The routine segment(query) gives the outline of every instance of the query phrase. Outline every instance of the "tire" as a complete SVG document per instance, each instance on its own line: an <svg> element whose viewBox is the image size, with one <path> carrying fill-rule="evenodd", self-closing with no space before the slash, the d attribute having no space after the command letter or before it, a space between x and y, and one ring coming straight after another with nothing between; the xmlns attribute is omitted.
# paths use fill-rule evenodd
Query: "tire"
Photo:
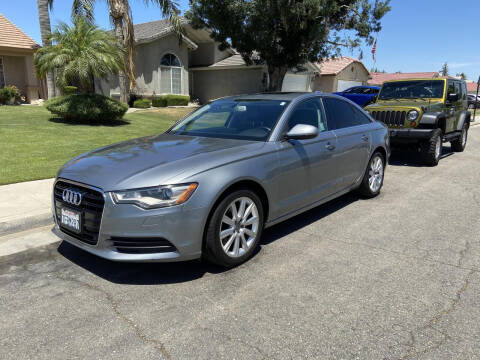
<svg viewBox="0 0 480 360"><path fill-rule="evenodd" d="M475 107L475 105L473 104L469 104L468 107L468 109L474 109Z"/></svg>
<svg viewBox="0 0 480 360"><path fill-rule="evenodd" d="M433 133L429 140L421 144L421 151L423 160L426 165L430 166L434 166L438 165L442 151L442 132L440 129L436 129Z"/></svg>
<svg viewBox="0 0 480 360"><path fill-rule="evenodd" d="M363 178L361 184L357 190L360 195L366 198L372 198L378 195L383 185L384 176L385 168L385 158L380 152L376 151L372 156L369 161L368 165Z"/></svg>
<svg viewBox="0 0 480 360"><path fill-rule="evenodd" d="M240 189L233 192L222 199L215 208L207 226L204 245L203 258L208 261L227 268L233 267L239 265L249 259L257 246L262 234L264 223L263 207L260 199L256 193L248 189ZM235 211L239 214L242 210L242 201L246 202L243 211L247 218L240 222L239 217L235 217L232 206L235 206ZM246 210L253 204L249 213ZM229 219L229 223L224 221L225 217ZM252 219L257 217L258 223ZM253 222L246 226L245 223ZM255 237L249 235L255 233ZM220 236L222 231L224 237Z"/></svg>
<svg viewBox="0 0 480 360"><path fill-rule="evenodd" d="M455 140L451 142L451 147L454 152L463 152L466 146L468 134L468 125L465 123L463 126L461 136Z"/></svg>

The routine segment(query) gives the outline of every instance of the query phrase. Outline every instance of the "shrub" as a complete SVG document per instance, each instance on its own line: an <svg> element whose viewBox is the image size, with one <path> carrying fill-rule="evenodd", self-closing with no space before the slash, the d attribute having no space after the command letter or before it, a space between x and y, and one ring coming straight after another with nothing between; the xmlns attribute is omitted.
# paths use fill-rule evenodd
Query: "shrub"
<svg viewBox="0 0 480 360"><path fill-rule="evenodd" d="M56 97L47 101L44 106L52 113L66 119L77 121L88 121L93 122L112 121L121 119L128 109L127 105L108 97L97 94L82 94L78 95L67 95Z"/></svg>
<svg viewBox="0 0 480 360"><path fill-rule="evenodd" d="M134 93L130 93L129 95L128 106L130 107L134 107L134 102L139 99L141 99L141 96L138 95Z"/></svg>
<svg viewBox="0 0 480 360"><path fill-rule="evenodd" d="M151 102L149 99L143 98L145 99L139 99L134 101L133 106L135 108L141 108L143 109L148 108L151 106Z"/></svg>
<svg viewBox="0 0 480 360"><path fill-rule="evenodd" d="M157 107L166 107L167 105L167 100L163 97L156 97L152 99L152 106Z"/></svg>
<svg viewBox="0 0 480 360"><path fill-rule="evenodd" d="M11 85L9 86L5 86L4 88L0 89L0 102L1 104L5 104L9 103L12 99L16 102L20 101L21 99L21 95L17 87L15 86Z"/></svg>
<svg viewBox="0 0 480 360"><path fill-rule="evenodd" d="M76 86L66 86L64 87L63 88L63 95L69 95L76 94L78 89Z"/></svg>
<svg viewBox="0 0 480 360"><path fill-rule="evenodd" d="M163 95L165 96L161 97L167 101L167 106L187 106L190 100L190 97L185 95L178 95L170 94L168 95Z"/></svg>

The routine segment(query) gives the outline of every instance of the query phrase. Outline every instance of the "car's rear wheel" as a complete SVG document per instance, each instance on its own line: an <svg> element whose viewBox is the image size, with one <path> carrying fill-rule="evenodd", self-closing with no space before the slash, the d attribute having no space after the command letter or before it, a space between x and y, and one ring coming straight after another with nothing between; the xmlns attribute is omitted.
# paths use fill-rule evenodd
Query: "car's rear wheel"
<svg viewBox="0 0 480 360"><path fill-rule="evenodd" d="M436 129L432 134L429 140L422 144L421 149L423 160L426 165L430 166L434 166L438 165L442 152L442 132L440 129Z"/></svg>
<svg viewBox="0 0 480 360"><path fill-rule="evenodd" d="M475 107L476 106L472 103L473 104L469 104L468 107L470 109L474 109Z"/></svg>
<svg viewBox="0 0 480 360"><path fill-rule="evenodd" d="M252 191L248 189L243 189L235 191L221 200L214 210L207 227L205 238L204 254L203 255L206 260L222 266L229 267L237 266L245 261L250 257L257 246L262 233L264 223L262 202L258 196Z"/></svg>
<svg viewBox="0 0 480 360"><path fill-rule="evenodd" d="M375 197L379 194L381 189L383 185L385 166L385 161L384 157L381 153L377 151L372 156L370 160L358 191L362 196L369 198Z"/></svg>
<svg viewBox="0 0 480 360"><path fill-rule="evenodd" d="M455 140L451 142L451 147L454 152L463 152L466 146L468 135L468 125L464 123L460 137Z"/></svg>

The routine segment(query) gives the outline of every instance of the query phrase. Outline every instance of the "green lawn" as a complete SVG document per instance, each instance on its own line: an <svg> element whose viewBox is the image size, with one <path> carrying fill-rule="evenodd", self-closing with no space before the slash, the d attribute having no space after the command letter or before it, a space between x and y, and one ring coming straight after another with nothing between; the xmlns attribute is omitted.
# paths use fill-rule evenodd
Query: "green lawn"
<svg viewBox="0 0 480 360"><path fill-rule="evenodd" d="M184 108L170 108L140 111L126 115L123 121L112 124L93 125L85 124L77 124L56 119L44 108L35 106L0 106L0 185L10 183L54 177L59 168L70 159L80 154L98 147L132 138L156 134L163 132L179 118L193 109Z"/></svg>

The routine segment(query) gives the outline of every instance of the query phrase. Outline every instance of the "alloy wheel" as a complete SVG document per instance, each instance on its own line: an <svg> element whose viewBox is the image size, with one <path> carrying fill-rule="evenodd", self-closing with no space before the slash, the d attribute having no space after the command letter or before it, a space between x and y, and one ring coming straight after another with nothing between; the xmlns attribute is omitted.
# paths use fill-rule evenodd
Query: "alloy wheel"
<svg viewBox="0 0 480 360"><path fill-rule="evenodd" d="M223 251L230 257L239 257L245 254L254 244L258 234L259 226L259 216L257 207L254 201L246 196L233 200L226 209L222 217L219 234L220 241Z"/></svg>
<svg viewBox="0 0 480 360"><path fill-rule="evenodd" d="M372 160L370 164L369 175L369 186L370 190L374 193L378 192L382 184L384 173L384 169L383 160L380 155L376 155Z"/></svg>

